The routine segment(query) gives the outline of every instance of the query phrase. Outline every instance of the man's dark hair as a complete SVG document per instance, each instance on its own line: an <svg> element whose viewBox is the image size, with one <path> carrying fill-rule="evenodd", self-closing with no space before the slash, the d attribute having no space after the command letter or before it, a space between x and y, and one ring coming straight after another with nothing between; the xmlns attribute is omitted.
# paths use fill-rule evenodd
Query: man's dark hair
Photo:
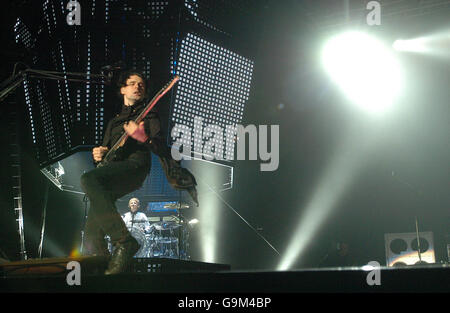
<svg viewBox="0 0 450 313"><path fill-rule="evenodd" d="M145 99L148 95L148 90L147 85L148 87L147 81L143 74L137 71L133 70L129 70L122 72L119 76L117 83L118 90L116 94L120 97L118 98L123 98L123 96L120 91L121 88L127 86L126 82L131 76L135 75L141 78L143 81L145 85L145 90L144 95Z"/></svg>

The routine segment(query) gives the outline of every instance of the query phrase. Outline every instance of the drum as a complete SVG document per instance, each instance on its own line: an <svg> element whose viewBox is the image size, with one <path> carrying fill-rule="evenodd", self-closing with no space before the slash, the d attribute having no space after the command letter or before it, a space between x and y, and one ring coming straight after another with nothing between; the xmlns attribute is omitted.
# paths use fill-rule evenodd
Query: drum
<svg viewBox="0 0 450 313"><path fill-rule="evenodd" d="M144 258L149 257L150 257L151 250L151 244L149 235L146 235L144 231L139 227L134 226L132 227L128 227L128 229L130 233L138 242L140 246L140 248L134 257ZM107 243L108 249L112 255L114 251L114 247L111 241L109 236L105 236L105 239Z"/></svg>
<svg viewBox="0 0 450 313"><path fill-rule="evenodd" d="M179 259L179 242L178 238L174 237L166 237L156 236L151 239L151 253L152 257L171 258Z"/></svg>
<svg viewBox="0 0 450 313"><path fill-rule="evenodd" d="M148 257L149 253L150 245L146 235L142 229L138 227L134 226L132 227L128 227L128 229L130 233L138 242L140 246L140 248L134 257L136 257L143 258Z"/></svg>
<svg viewBox="0 0 450 313"><path fill-rule="evenodd" d="M168 230L169 231L173 231L182 226L182 225L173 221L162 221L164 222L159 222L152 224L152 227L159 231L164 231Z"/></svg>

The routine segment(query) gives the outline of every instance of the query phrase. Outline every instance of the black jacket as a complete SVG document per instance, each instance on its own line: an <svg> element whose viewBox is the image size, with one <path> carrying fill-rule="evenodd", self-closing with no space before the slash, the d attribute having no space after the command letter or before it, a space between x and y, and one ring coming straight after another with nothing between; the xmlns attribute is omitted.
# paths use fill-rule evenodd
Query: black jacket
<svg viewBox="0 0 450 313"><path fill-rule="evenodd" d="M168 156L168 147L164 144L164 140L161 131L161 125L159 117L157 113L151 110L144 119L144 128L146 133L149 137L149 142L143 143L139 142L129 136L123 147L118 150L117 156L117 160L124 160L128 159L136 161L141 166L150 168L151 160L151 151L158 155ZM127 106L123 105L120 113L110 120L108 123L102 145L110 148L117 142L124 132L123 125L128 121L135 120L145 107L146 103L145 100L136 103L132 106Z"/></svg>
<svg viewBox="0 0 450 313"><path fill-rule="evenodd" d="M198 206L197 192L195 187L197 184L193 175L187 170L181 167L179 162L174 160L171 155L169 147L165 143L161 130L161 123L158 114L154 111L150 111L144 119L144 129L149 138L146 142L142 143L130 137L129 137L124 145L117 152L117 160L133 160L149 172L151 165L151 151L158 156L169 183L176 189L188 191L197 205ZM136 119L148 103L144 100L131 106L127 106L123 105L121 112L108 122L102 146L110 148L118 141L124 132L123 125L128 121Z"/></svg>

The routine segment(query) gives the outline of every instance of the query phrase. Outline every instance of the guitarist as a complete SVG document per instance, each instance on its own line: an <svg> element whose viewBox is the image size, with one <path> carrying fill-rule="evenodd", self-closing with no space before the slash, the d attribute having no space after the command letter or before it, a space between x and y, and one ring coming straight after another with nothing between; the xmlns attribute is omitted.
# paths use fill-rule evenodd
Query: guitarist
<svg viewBox="0 0 450 313"><path fill-rule="evenodd" d="M94 162L100 162L111 147L126 132L129 136L124 145L118 150L113 160L82 175L81 180L81 186L91 202L85 228L85 254L110 256L104 238L107 234L115 248L105 273L107 275L120 273L126 270L135 253L140 249L139 244L130 234L115 206L115 201L125 195L140 188L149 173L151 165L151 151L158 155L169 182L177 189L187 190L198 205L195 178L187 170L183 168L171 157L169 148L165 145L161 133L159 117L155 111L150 111L139 125L134 121L145 107L146 86L144 76L137 72L129 71L122 74L118 82L120 95L123 100L122 111L108 122L102 146L92 149Z"/></svg>

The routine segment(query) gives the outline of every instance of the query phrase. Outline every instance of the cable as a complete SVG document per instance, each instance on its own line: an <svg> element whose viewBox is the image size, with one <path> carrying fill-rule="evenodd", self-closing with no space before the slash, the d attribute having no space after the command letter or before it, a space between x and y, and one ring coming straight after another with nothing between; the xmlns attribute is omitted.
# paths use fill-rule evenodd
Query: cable
<svg viewBox="0 0 450 313"><path fill-rule="evenodd" d="M85 205L85 208L83 220L83 226L81 232L81 239L80 250L80 254L83 254L84 245L85 237L85 228L87 219L88 211L88 198L86 194L84 194L83 201Z"/></svg>
<svg viewBox="0 0 450 313"><path fill-rule="evenodd" d="M46 189L44 201L44 208L42 216L42 225L40 238L40 242L39 246L38 251L39 258L42 258L43 242L45 230L46 212L48 200L49 184L47 179L46 181Z"/></svg>
<svg viewBox="0 0 450 313"><path fill-rule="evenodd" d="M247 221L226 201L205 182L200 178L197 177L200 181L204 183L221 201L237 215L260 237L279 255L280 255L279 251L263 236Z"/></svg>

